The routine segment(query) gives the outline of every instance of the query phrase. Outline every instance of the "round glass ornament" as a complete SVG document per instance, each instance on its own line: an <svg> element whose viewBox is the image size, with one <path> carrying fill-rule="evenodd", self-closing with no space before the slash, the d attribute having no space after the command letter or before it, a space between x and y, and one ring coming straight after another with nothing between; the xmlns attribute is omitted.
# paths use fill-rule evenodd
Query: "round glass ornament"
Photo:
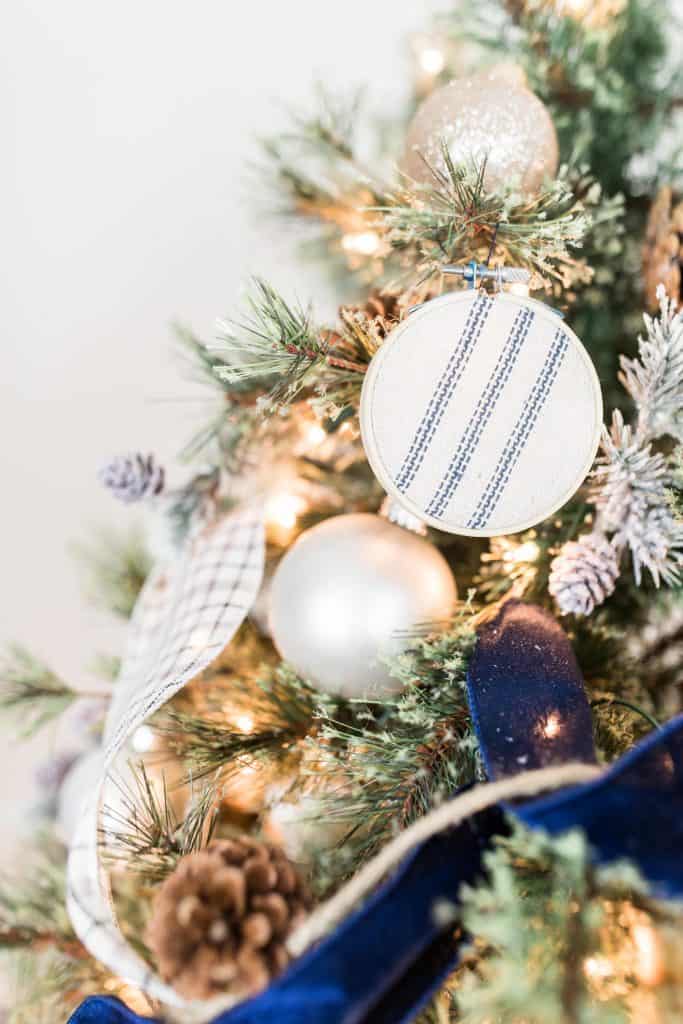
<svg viewBox="0 0 683 1024"><path fill-rule="evenodd" d="M489 191L512 185L527 195L537 192L545 179L556 177L559 160L559 148L555 128L545 104L518 78L513 78L509 65L493 67L472 76L452 81L432 92L418 109L409 127L401 169L407 176L422 184L434 185L434 171L447 173L443 150L445 145L454 164L472 167L485 160L484 183Z"/></svg>
<svg viewBox="0 0 683 1024"><path fill-rule="evenodd" d="M411 630L419 624L449 620L457 597L454 577L442 554L425 539L376 515L359 513L334 516L304 532L281 560L274 574L271 588L269 621L272 638L281 656L303 676L323 691L348 697L378 699L401 690L403 684L390 673L383 659L396 655L410 645Z"/></svg>

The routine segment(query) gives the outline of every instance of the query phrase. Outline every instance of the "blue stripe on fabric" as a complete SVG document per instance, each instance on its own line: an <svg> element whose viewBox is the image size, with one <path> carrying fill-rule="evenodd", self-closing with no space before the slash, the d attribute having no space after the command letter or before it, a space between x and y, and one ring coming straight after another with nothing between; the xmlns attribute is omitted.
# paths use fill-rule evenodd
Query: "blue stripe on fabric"
<svg viewBox="0 0 683 1024"><path fill-rule="evenodd" d="M552 386L556 378L568 347L568 338L562 330L558 329L542 369L526 399L520 415L508 439L495 469L484 491L474 512L466 525L468 529L479 529L485 527L494 511L510 478L512 471L522 452L532 432Z"/></svg>
<svg viewBox="0 0 683 1024"><path fill-rule="evenodd" d="M450 358L436 390L432 396L401 467L396 482L397 489L403 494L409 488L422 464L433 437L468 363L475 345L483 329L494 301L484 293L475 299L468 316L460 339Z"/></svg>
<svg viewBox="0 0 683 1024"><path fill-rule="evenodd" d="M426 510L427 514L438 518L442 517L468 466L515 365L519 354L527 337L535 315L532 310L524 309L517 314L510 333L496 363L495 367L480 398L447 469L439 485Z"/></svg>

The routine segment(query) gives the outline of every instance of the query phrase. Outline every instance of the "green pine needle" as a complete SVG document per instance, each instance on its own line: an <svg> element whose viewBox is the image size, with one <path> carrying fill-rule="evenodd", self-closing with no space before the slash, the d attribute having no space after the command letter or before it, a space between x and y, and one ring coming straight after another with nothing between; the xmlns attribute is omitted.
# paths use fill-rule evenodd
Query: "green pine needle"
<svg viewBox="0 0 683 1024"><path fill-rule="evenodd" d="M0 710L8 713L20 723L22 737L26 739L54 720L83 695L74 689L42 662L21 646L12 646L0 666Z"/></svg>
<svg viewBox="0 0 683 1024"><path fill-rule="evenodd" d="M125 860L128 871L150 882L161 882L174 868L181 857L205 847L212 835L216 824L218 789L210 782L190 796L189 809L183 820L179 819L170 801L165 779L159 794L152 782L143 763L131 764L132 783L118 783L122 808L104 807L101 832L106 858L112 861Z"/></svg>

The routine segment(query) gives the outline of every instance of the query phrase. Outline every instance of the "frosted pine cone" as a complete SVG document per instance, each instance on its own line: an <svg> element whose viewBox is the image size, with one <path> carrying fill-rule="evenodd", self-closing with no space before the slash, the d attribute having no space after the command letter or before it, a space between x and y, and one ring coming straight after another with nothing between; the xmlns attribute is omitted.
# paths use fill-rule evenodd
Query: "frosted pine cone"
<svg viewBox="0 0 683 1024"><path fill-rule="evenodd" d="M613 593L619 573L619 556L615 549L600 532L593 532L566 543L551 564L549 591L556 599L561 614L588 615L609 596Z"/></svg>
<svg viewBox="0 0 683 1024"><path fill-rule="evenodd" d="M127 503L136 502L160 493L164 485L164 468L156 464L153 454L144 457L139 452L114 458L99 471L99 479L118 499Z"/></svg>
<svg viewBox="0 0 683 1024"><path fill-rule="evenodd" d="M212 841L205 850L185 856L157 892L147 934L147 940L162 977L186 998L209 998L228 991L239 998L254 994L285 968L288 962L285 939L305 915L309 901L299 875L281 849L247 837Z"/></svg>

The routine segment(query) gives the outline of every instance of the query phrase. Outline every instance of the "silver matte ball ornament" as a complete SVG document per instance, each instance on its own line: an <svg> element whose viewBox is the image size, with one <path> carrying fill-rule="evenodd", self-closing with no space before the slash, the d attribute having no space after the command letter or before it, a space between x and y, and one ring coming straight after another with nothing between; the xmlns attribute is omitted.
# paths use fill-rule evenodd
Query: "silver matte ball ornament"
<svg viewBox="0 0 683 1024"><path fill-rule="evenodd" d="M282 657L305 678L327 692L348 697L375 698L399 691L402 684L391 676L382 661L385 656L399 653L407 644L405 632L420 623L446 619L451 615L456 597L455 581L445 559L430 542L372 514L356 514L333 517L303 534L282 559L274 575L271 593L270 626L273 639Z"/></svg>
<svg viewBox="0 0 683 1024"><path fill-rule="evenodd" d="M487 189L495 190L508 185L526 194L537 192L545 178L555 178L559 161L558 140L551 117L543 103L522 83L511 78L506 68L494 68L476 75L453 81L433 92L418 109L409 127L401 170L415 182L433 185L435 178L429 166L440 172L447 171L441 144L446 145L453 163L468 166L478 165L486 158L484 182Z"/></svg>

